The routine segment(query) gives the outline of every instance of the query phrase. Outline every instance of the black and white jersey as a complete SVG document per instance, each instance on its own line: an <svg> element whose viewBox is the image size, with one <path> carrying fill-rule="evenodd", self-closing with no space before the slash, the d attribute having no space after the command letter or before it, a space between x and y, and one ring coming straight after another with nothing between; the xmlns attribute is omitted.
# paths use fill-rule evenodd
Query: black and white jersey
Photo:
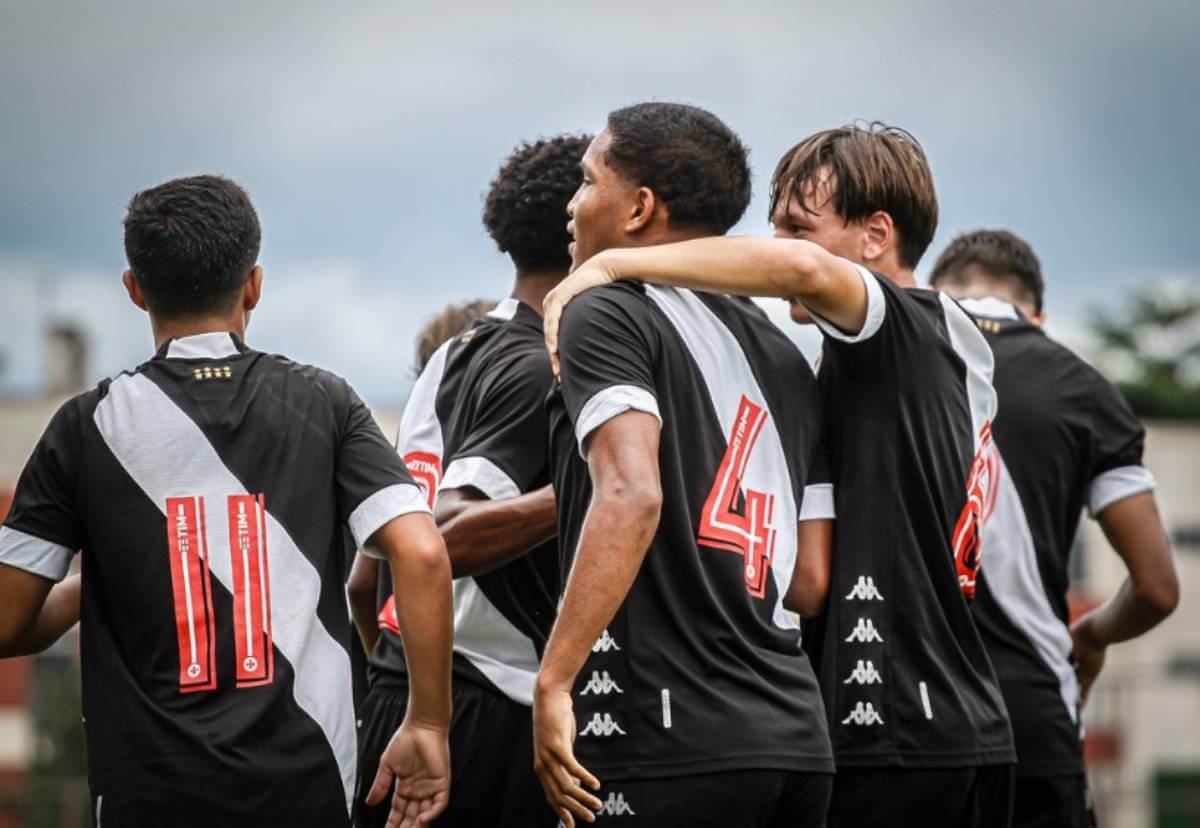
<svg viewBox="0 0 1200 828"><path fill-rule="evenodd" d="M346 825L356 772L356 740L349 651L351 636L344 586L348 562L345 525L361 545L382 525L403 513L428 510L420 492L359 398L343 380L321 370L250 350L226 332L170 340L150 361L68 401L52 419L20 478L10 513L0 533L0 562L55 580L62 579L76 550L82 554L81 654L89 772L98 824L243 825L274 821L303 825Z"/></svg>
<svg viewBox="0 0 1200 828"><path fill-rule="evenodd" d="M434 354L414 386L401 421L397 450L433 504L439 490L470 488L493 500L509 498L541 488L550 482L547 455L548 427L545 401L554 379L544 341L540 314L511 297L443 345ZM558 576L557 544L552 540L511 562L485 574L458 578L454 584L454 677L501 692L518 703L531 705L537 669L555 614ZM404 675L406 669L387 578L380 578L381 636L370 660L375 680Z"/></svg>
<svg viewBox="0 0 1200 828"><path fill-rule="evenodd" d="M982 532L985 554L973 614L998 675L1013 726L1020 775L1082 773L1078 686L1072 664L1067 602L1069 553L1084 507L1094 516L1118 500L1153 489L1154 480L1142 464L1144 430L1118 391L1079 357L1054 341L1007 302L992 298L962 301L993 348L996 363L994 383L1000 403L992 431L999 451L995 503Z"/></svg>
<svg viewBox="0 0 1200 828"><path fill-rule="evenodd" d="M755 768L829 772L833 767L824 711L813 671L799 644L798 621L781 605L795 568L798 520L832 517L832 494L821 445L821 405L815 380L802 355L750 300L623 282L586 292L566 307L561 330L562 383L550 400L552 439L551 452L565 572L573 558L592 493L585 453L587 436L610 419L633 409L660 419L661 518L644 562L623 604L592 650L572 692L578 731L574 747L582 763L602 778L662 777Z"/></svg>
<svg viewBox="0 0 1200 828"><path fill-rule="evenodd" d="M819 379L824 392L838 516L829 608L807 639L818 665L839 766L955 767L1013 761L1012 737L999 687L969 609L978 566L980 521L989 496L987 456L996 399L991 383L993 354L971 318L948 296L927 290L904 289L860 267L868 293L868 311L863 329L852 337L814 316L826 336Z"/></svg>

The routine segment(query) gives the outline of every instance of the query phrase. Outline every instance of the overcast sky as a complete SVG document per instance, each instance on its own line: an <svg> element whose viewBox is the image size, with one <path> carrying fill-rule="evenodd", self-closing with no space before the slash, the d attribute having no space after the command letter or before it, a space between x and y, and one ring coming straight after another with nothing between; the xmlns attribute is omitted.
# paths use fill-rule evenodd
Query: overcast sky
<svg viewBox="0 0 1200 828"><path fill-rule="evenodd" d="M247 186L263 218L266 296L250 330L251 344L342 372L372 402L401 400L408 389L413 337L422 321L450 300L507 294L511 270L479 225L481 195L504 155L523 138L600 128L607 110L641 99L680 100L705 106L724 118L752 146L756 195L739 232L765 233L765 187L778 154L809 132L858 118L887 120L913 131L930 156L941 199L942 223L919 277L954 233L982 226L1012 228L1035 245L1048 279L1051 329L1071 340L1091 307L1117 302L1131 289L1162 280L1199 280L1200 3L1025 2L731 3L522 3L520 13L501 3L105 2L5 1L0 8L0 351L6 355L0 392L29 393L41 380L40 331L46 319L75 319L88 333L95 379L134 364L152 350L147 324L120 290L122 211L132 191L198 171L227 173Z"/></svg>

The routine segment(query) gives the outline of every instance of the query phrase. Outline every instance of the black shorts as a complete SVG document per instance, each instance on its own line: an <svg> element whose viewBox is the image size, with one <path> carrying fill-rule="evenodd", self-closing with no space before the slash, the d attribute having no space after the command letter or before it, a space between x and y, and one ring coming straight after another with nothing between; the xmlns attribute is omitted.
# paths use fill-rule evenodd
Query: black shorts
<svg viewBox="0 0 1200 828"><path fill-rule="evenodd" d="M1011 825L1015 769L1012 764L976 767L935 769L866 768L842 768L836 775L828 825L832 828L867 828L871 826L926 828L930 826L952 826L956 828L1007 828Z"/></svg>
<svg viewBox="0 0 1200 828"><path fill-rule="evenodd" d="M823 828L833 784L832 774L766 770L742 770L671 778L616 781L604 785L598 795L605 805L595 824L614 828L711 826L717 828ZM576 826L587 824L576 818Z"/></svg>
<svg viewBox="0 0 1200 828"><path fill-rule="evenodd" d="M1014 828L1094 828L1096 823L1086 776L1081 773L1017 777L1013 823Z"/></svg>
<svg viewBox="0 0 1200 828"><path fill-rule="evenodd" d="M534 828L552 828L557 824L533 769L531 709L495 692L457 680L453 690L453 714L450 732L451 768L451 790L448 808L432 825L442 828L516 826ZM390 797L376 807L366 807L365 798L377 773L379 757L404 718L407 701L407 685L391 682L372 687L359 710L359 777L355 792L354 823L359 828L383 828L390 810Z"/></svg>

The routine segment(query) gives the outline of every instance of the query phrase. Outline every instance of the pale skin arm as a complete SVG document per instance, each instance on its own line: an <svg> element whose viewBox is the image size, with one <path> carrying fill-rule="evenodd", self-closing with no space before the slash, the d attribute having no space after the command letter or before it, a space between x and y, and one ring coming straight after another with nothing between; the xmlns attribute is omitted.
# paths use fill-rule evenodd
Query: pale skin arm
<svg viewBox="0 0 1200 828"><path fill-rule="evenodd" d="M30 655L46 650L79 621L81 585L80 576L74 575L57 584L40 576L0 563L0 606L5 608L0 615L0 658Z"/></svg>
<svg viewBox="0 0 1200 828"><path fill-rule="evenodd" d="M815 617L824 610L830 589L833 528L833 520L808 520L798 523L797 552L792 581L783 600L784 607L804 617Z"/></svg>
<svg viewBox="0 0 1200 828"><path fill-rule="evenodd" d="M405 720L381 756L379 769L366 801L376 805L392 792L392 806L386 828L405 828L428 824L447 807L450 782L448 731L451 713L450 678L452 631L452 605L450 567L443 542L429 514L413 513L394 518L373 535L369 543L387 557L392 572L397 618L404 641L410 688Z"/></svg>
<svg viewBox="0 0 1200 828"><path fill-rule="evenodd" d="M592 823L603 803L583 786L598 790L601 782L577 762L572 749L577 732L570 689L594 644L611 621L627 595L639 571L658 524L662 500L658 462L659 423L652 415L630 410L601 425L588 439L587 456L593 491L560 612L548 642L536 684L533 713L535 768L553 810L568 828L573 828L577 818Z"/></svg>
<svg viewBox="0 0 1200 828"><path fill-rule="evenodd" d="M647 247L615 248L603 251L585 262L547 295L543 303L545 335L554 368L558 372L558 333L562 312L569 300L585 290L623 279L711 292L799 299L810 310L849 334L860 331L866 319L868 296L859 270L850 262L832 254L810 241L794 239L746 237L712 237Z"/></svg>
<svg viewBox="0 0 1200 828"><path fill-rule="evenodd" d="M446 543L454 577L483 574L498 568L554 537L557 533L556 503L552 487L548 486L511 498L491 500L472 489L456 489L440 492L435 510L436 521Z"/></svg>
<svg viewBox="0 0 1200 828"><path fill-rule="evenodd" d="M1071 628L1081 692L1081 701L1085 702L1103 666L1107 646L1140 636L1157 625L1174 611L1179 602L1179 583L1171 550L1152 492L1144 492L1116 502L1105 508L1097 518L1109 541L1127 567L1129 575L1118 591L1102 605L1078 619Z"/></svg>

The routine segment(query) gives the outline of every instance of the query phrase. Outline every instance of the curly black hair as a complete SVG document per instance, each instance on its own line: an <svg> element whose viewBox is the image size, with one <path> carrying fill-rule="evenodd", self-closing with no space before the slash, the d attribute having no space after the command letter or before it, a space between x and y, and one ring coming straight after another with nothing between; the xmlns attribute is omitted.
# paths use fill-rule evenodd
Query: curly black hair
<svg viewBox="0 0 1200 828"><path fill-rule="evenodd" d="M750 202L752 186L747 149L738 136L716 116L701 108L677 103L645 102L615 110L607 116L607 128L613 140L606 154L606 163L639 186L649 187L666 206L670 226L701 229L714 234L724 234L741 218Z"/></svg>
<svg viewBox="0 0 1200 828"><path fill-rule="evenodd" d="M486 229L501 251L509 254L518 268L533 270L567 269L571 263L568 247L571 239L566 230L567 219L566 208L581 182L580 161L591 140L591 135L561 135L521 144L506 158L486 194L482 218Z"/></svg>

